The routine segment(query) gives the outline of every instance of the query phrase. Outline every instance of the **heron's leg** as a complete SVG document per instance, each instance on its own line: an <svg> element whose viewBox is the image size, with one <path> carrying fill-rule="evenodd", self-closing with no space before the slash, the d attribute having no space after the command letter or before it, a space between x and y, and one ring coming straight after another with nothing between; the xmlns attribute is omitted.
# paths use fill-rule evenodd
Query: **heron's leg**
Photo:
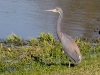
<svg viewBox="0 0 100 75"><path fill-rule="evenodd" d="M69 67L70 69L71 62L69 60Z"/></svg>
<svg viewBox="0 0 100 75"><path fill-rule="evenodd" d="M68 68L69 72L69 75L72 75L70 74L71 72L70 67L71 63L69 60L69 70Z"/></svg>

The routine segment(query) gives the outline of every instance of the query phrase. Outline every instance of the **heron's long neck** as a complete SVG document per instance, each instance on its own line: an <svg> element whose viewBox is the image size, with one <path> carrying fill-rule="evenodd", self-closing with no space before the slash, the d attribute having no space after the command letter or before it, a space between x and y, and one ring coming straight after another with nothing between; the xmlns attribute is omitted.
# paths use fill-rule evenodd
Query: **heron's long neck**
<svg viewBox="0 0 100 75"><path fill-rule="evenodd" d="M61 12L57 22L57 33L60 40L62 36L61 26L60 28L61 21L63 17L63 11L62 14Z"/></svg>

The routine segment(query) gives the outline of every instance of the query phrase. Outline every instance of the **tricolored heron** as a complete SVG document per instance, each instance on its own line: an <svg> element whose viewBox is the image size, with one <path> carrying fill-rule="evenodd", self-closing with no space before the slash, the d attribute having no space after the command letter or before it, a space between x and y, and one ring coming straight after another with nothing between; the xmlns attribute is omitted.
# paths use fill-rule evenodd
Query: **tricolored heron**
<svg viewBox="0 0 100 75"><path fill-rule="evenodd" d="M74 41L70 36L65 34L66 33L63 33L60 26L62 18L63 18L63 12L61 8L57 7L55 9L47 10L45 11L58 12L60 14L57 22L57 34L60 41L62 45L62 49L63 47L64 52L67 56L70 61L75 65L79 62L81 61L81 54L79 49L77 45ZM70 67L70 62L69 65Z"/></svg>

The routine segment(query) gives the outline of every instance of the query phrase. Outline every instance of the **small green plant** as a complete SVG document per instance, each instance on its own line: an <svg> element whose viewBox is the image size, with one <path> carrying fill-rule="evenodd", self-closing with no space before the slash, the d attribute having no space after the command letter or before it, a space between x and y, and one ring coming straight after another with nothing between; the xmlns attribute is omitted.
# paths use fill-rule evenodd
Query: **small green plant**
<svg viewBox="0 0 100 75"><path fill-rule="evenodd" d="M12 34L7 36L6 43L9 43L9 45L18 45L18 46L22 45L22 38L13 33Z"/></svg>
<svg viewBox="0 0 100 75"><path fill-rule="evenodd" d="M30 40L28 41L30 46L38 46L38 42L37 39L36 39L32 37L28 39Z"/></svg>
<svg viewBox="0 0 100 75"><path fill-rule="evenodd" d="M40 35L40 36L37 37L39 42L42 43L44 43L44 45L49 44L53 44L54 43L54 39L52 35L53 34L47 33L49 34L45 34L43 31Z"/></svg>

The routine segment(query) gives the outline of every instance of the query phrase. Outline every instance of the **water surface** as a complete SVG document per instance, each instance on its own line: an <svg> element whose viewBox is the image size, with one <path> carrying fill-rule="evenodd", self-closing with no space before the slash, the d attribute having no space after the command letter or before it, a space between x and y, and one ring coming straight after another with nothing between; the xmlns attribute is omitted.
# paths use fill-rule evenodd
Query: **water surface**
<svg viewBox="0 0 100 75"><path fill-rule="evenodd" d="M7 35L11 34L12 32L20 36L25 39L27 39L31 36L36 37L42 32L50 33L53 34L54 37L57 38L56 29L56 23L59 15L57 13L47 12L43 10L53 9L57 6L58 6L62 8L64 12L64 17L62 21L61 26L62 31L69 35L73 37L78 37L82 36L84 37L93 38L98 36L98 33L94 33L93 31L95 28L99 28L100 24L100 1L98 0L63 0L1 0L0 3L0 39L5 39Z"/></svg>

